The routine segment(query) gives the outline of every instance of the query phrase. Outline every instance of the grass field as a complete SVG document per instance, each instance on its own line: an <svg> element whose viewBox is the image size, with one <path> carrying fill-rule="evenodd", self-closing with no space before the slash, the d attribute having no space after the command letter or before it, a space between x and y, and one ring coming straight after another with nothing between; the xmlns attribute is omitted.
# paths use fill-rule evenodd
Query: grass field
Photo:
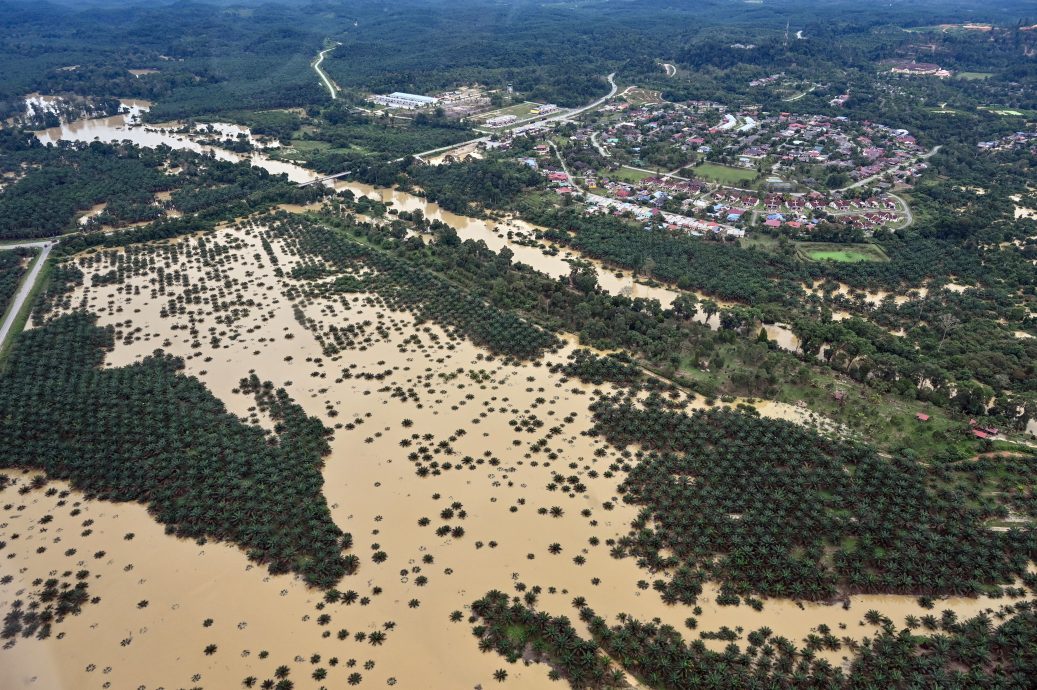
<svg viewBox="0 0 1037 690"><path fill-rule="evenodd" d="M509 115L515 115L519 120L533 116L531 111L542 104L532 102L523 102L478 115L472 119L484 121L492 118Z"/></svg>
<svg viewBox="0 0 1037 690"><path fill-rule="evenodd" d="M880 248L871 244L852 244L854 245L819 242L798 242L797 247L799 252L804 258L814 261L824 261L853 262L872 261L877 262L888 261L888 258Z"/></svg>
<svg viewBox="0 0 1037 690"><path fill-rule="evenodd" d="M661 103L662 99L659 91L655 91L639 88L633 88L628 92L624 92L624 99L632 105L637 106L646 104Z"/></svg>
<svg viewBox="0 0 1037 690"><path fill-rule="evenodd" d="M712 163L704 163L685 169L696 177L710 180L727 185L745 185L751 183L757 175L755 171Z"/></svg>
<svg viewBox="0 0 1037 690"><path fill-rule="evenodd" d="M983 72L974 72L965 71L957 73L956 77L960 79L969 80L980 80L987 79L995 75L993 73Z"/></svg>
<svg viewBox="0 0 1037 690"><path fill-rule="evenodd" d="M1034 117L1037 111L1026 110L1022 110L997 106L979 106L979 110L985 110L1001 116L1022 117Z"/></svg>
<svg viewBox="0 0 1037 690"><path fill-rule="evenodd" d="M617 171L605 171L600 174L611 179L627 182L638 182L648 177L652 177L653 173L636 170L623 166Z"/></svg>
<svg viewBox="0 0 1037 690"><path fill-rule="evenodd" d="M290 146L271 149L268 153L271 157L282 160L298 161L307 162L312 155L319 152L334 152L341 153L361 151L359 147L351 149L337 149L327 142L315 140L292 140Z"/></svg>

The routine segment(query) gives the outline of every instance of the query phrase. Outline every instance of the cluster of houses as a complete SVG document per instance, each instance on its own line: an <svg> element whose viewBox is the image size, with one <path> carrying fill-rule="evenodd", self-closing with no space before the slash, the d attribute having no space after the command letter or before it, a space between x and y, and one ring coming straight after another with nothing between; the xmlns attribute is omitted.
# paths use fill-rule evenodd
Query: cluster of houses
<svg viewBox="0 0 1037 690"><path fill-rule="evenodd" d="M611 212L617 214L629 214L641 221L656 220L673 229L684 230L695 236L710 232L731 237L743 237L753 217L757 218L763 227L808 232L823 221L844 224L863 229L872 229L899 221L902 217L896 199L885 195L876 195L863 198L835 198L815 192L807 194L759 194L670 176L646 177L635 184L618 180L585 178L584 183L589 189L585 199L589 213ZM543 173L558 195L569 195L580 190L564 171L545 169ZM537 169L536 159L526 158L522 162Z"/></svg>
<svg viewBox="0 0 1037 690"><path fill-rule="evenodd" d="M766 114L753 107L729 113L724 105L708 102L682 104L652 104L626 109L617 120L597 132L603 144L635 165L645 164L641 159L643 149L662 143L675 148L688 159L713 160L748 169L767 169L771 172L801 169L809 165L814 175L843 172L855 180L888 174L900 181L908 181L927 167L918 157L920 146L908 131L870 122L854 122L843 116L806 115L789 113Z"/></svg>
<svg viewBox="0 0 1037 690"><path fill-rule="evenodd" d="M587 194L588 213L611 213L615 215L628 214L643 222L655 221L670 230L685 232L690 235L700 237L708 234L731 238L740 238L745 236L746 232L744 228L740 228L719 221L719 213L712 214L711 218L698 218L693 216L665 211L655 205L649 206L595 194ZM648 199L658 198L653 196Z"/></svg>
<svg viewBox="0 0 1037 690"><path fill-rule="evenodd" d="M749 87L759 87L768 85L778 81L786 75L782 72L765 77L756 79L749 82Z"/></svg>
<svg viewBox="0 0 1037 690"><path fill-rule="evenodd" d="M983 141L978 143L978 147L982 150L994 152L1001 151L1007 151L1017 149L1028 149L1033 153L1037 154L1037 131L1019 131L992 141Z"/></svg>
<svg viewBox="0 0 1037 690"><path fill-rule="evenodd" d="M620 202L644 204L662 208L669 199L679 199L680 212L744 227L754 211L760 216L764 227L807 231L822 220L834 223L841 223L863 229L872 229L900 221L902 217L898 202L892 197L883 194L857 198L844 198L813 192L806 194L767 194L762 197L756 193L706 183L702 181L663 176L645 178L636 184L607 180L596 181L601 193ZM568 184L567 177L561 172L557 184Z"/></svg>

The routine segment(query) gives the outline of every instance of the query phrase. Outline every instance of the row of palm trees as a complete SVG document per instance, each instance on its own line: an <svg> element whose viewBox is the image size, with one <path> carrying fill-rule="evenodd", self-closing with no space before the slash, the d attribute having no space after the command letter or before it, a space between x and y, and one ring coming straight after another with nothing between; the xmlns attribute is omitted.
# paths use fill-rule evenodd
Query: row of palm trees
<svg viewBox="0 0 1037 690"><path fill-rule="evenodd" d="M495 352L521 359L534 358L560 345L560 341L552 334L506 311L497 308L424 267L364 242L358 241L343 233L330 232L314 224L298 218L288 218L270 227L270 236L283 240L305 261L324 263L345 274L358 278L366 291L378 293L390 308L412 310L420 321L431 320L448 329L455 329L475 342ZM335 289L335 283L326 281L323 285L329 291ZM375 233L375 238L391 242Z"/></svg>
<svg viewBox="0 0 1037 690"><path fill-rule="evenodd" d="M528 649L538 660L553 665L555 676L567 679L573 688L628 687L624 673L629 673L643 686L665 690L805 688L831 690L881 688L1032 688L1037 672L1037 601L1020 602L1011 607L1014 616L997 625L984 613L961 622L949 611L924 634L909 627L899 629L881 615L867 616L867 623L877 626L874 636L852 646L860 653L846 669L836 667L816 654L820 648L840 649L841 643L823 624L802 649L765 627L748 633L744 645L732 641L721 653L707 649L701 638L687 642L676 628L656 622L643 622L623 613L612 626L588 607L582 596L572 601L592 637L587 641L575 633L568 619L538 612L498 591L491 591L472 605L474 632L483 651L496 651L513 663ZM724 631L724 639L736 631Z"/></svg>
<svg viewBox="0 0 1037 690"><path fill-rule="evenodd" d="M640 444L635 463L614 464L627 474L619 489L625 502L642 507L628 533L614 542L613 556L637 558L640 565L653 572L689 571L660 590L667 600L692 601L703 578L720 581L737 593L819 600L833 598L839 591L975 595L1022 576L1037 553L1037 537L1032 530L991 531L984 522L1004 512L995 503L967 500L976 492L949 487L930 469L908 457L881 458L873 449L858 443L834 441L790 422L723 410L686 414L655 393L639 403L634 395L620 393L593 403L595 430L619 447ZM1034 470L1019 464L1018 480L1032 483Z"/></svg>

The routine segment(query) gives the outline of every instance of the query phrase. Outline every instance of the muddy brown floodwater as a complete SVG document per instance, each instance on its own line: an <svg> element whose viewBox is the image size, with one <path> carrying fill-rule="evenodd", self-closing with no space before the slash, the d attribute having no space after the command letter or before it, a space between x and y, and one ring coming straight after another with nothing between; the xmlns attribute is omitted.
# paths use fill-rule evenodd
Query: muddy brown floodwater
<svg viewBox="0 0 1037 690"><path fill-rule="evenodd" d="M544 229L521 220L508 217L498 222L454 214L419 196L393 188L382 188L338 178L332 182L336 191L349 190L357 195L379 200L398 210L411 212L420 210L426 218L440 220L454 228L462 239L482 240L495 252L506 246L515 253L514 259L554 277L569 275L571 268L570 260L576 259L591 263L597 271L601 287L610 293L657 300L667 308L680 291L661 285L646 285L629 271L606 266L598 261L561 247L533 240L535 233ZM319 179L319 174L295 164L274 159L260 151L245 155L202 144L197 140L205 136L204 131L185 134L173 132L182 127L182 123L170 123L164 126L142 126L137 123L139 114L149 106L147 102L126 99L121 102L130 112L115 117L80 120L36 133L42 143L55 143L59 141L129 141L144 147L168 146L203 153L212 152L218 159L230 161L247 161L274 174L284 174L292 181L300 183ZM797 351L800 342L787 326L780 324L765 325L769 338L785 349ZM210 127L224 138L246 134L253 143L265 148L273 148L253 139L247 128L223 123L198 125L201 130ZM700 312L694 319L715 329L719 327L719 317L708 319ZM713 298L722 307L732 304ZM701 300L708 297L699 293Z"/></svg>
<svg viewBox="0 0 1037 690"><path fill-rule="evenodd" d="M292 576L271 576L230 543L199 544L166 536L142 506L46 494L58 482L20 495L14 487L3 492L0 532L10 583L0 584L0 610L33 589L32 580L87 569L90 593L102 599L55 627L56 635L46 640L22 639L0 653L0 688L238 688L243 677L271 678L277 665L287 665L296 688L344 687L349 673L361 672L364 687L465 689L490 686L494 669L508 668L508 688L554 688L543 665L510 665L495 654L480 654L469 624L447 619L493 588L515 595L517 582L544 587L537 607L554 615L565 614L586 634L570 603L577 594L608 620L623 612L644 620L656 617L681 629L691 607L665 605L654 591L640 591L636 582L653 578L630 559L614 560L605 541L625 534L637 511L616 497L617 479L602 476L618 452L588 434L594 387L550 373L547 365L564 360L573 344L537 363L507 364L433 324L416 324L411 314L386 308L374 295L302 298L289 274L298 259L276 236L270 240L283 272L279 278L260 244L262 227L234 226L206 235L208 254L220 263L204 263L195 237L130 249L185 280L203 301L186 303L187 312L162 318L161 309L181 294L183 282L172 281L154 294L153 273L128 276L124 284L92 284L123 252L105 251L75 257L87 277L71 298L118 332L105 366L126 366L160 348L185 358L187 374L197 376L235 415L269 426L236 387L251 371L285 388L309 414L336 428L324 471L324 491L337 525L353 534L361 568L338 587L371 599L365 605L336 603L318 611L320 596ZM875 632L860 619L873 608L897 621L924 613L910 596L857 596L849 608L768 599L763 610L715 605L716 589L708 586L700 600L699 630L767 627L797 642L823 622L837 635L860 639ZM538 438L513 429L510 421L533 415L560 429L540 453L530 447ZM437 450L438 474L419 477L402 440ZM355 327L355 338L335 357L324 353L319 341L333 327ZM554 472L578 475L588 491L571 495L547 488ZM998 605L986 599L949 599L937 604L966 616ZM805 421L804 411L767 401L758 406L763 414ZM211 326L225 332L217 346L192 344L190 321L205 335ZM380 647L355 640L355 633L387 629L387 639ZM465 527L462 537L437 537L435 529L442 524ZM465 519L439 517L455 501L464 507ZM213 311L209 300L218 296L235 312ZM565 509L558 519L537 511L554 505ZM845 651L825 653L833 663L844 663ZM310 679L316 668L327 669L326 681ZM371 561L376 549L389 554L383 564ZM554 541L563 546L559 556L547 551ZM316 620L324 612L332 617L326 626ZM310 323L304 327L295 316L296 308ZM31 475L16 475L23 486Z"/></svg>

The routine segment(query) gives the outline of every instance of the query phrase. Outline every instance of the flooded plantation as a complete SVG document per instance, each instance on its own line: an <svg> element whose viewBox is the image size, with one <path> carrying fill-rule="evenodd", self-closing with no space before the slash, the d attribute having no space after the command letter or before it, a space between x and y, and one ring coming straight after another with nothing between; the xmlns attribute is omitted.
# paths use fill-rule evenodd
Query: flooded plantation
<svg viewBox="0 0 1037 690"><path fill-rule="evenodd" d="M38 580L80 572L94 602L58 624L48 640L18 639L0 652L0 686L7 688L157 687L238 687L245 678L273 679L282 665L297 687L343 687L358 672L365 687L485 688L502 659L480 652L467 622L450 619L492 588L512 593L540 586L537 610L577 620L571 601L579 595L609 621L623 613L683 628L692 606L668 604L641 583L654 577L631 558L613 558L608 543L627 533L639 510L623 500L609 466L620 459L619 451L592 431L590 404L616 387L583 383L556 370L576 347L570 342L529 362L494 355L458 333L389 303L383 293L360 290L321 292L320 261L302 250L297 240L262 221L227 226L214 233L116 250L93 251L70 259L85 275L49 317L82 308L114 331L115 345L103 361L106 368L132 367L159 349L184 360L184 375L197 377L235 416L271 431L276 424L240 387L251 374L282 388L311 416L333 430L321 487L336 526L352 534L360 568L337 585L346 596L329 600L291 575L272 575L232 543L170 537L142 505L87 498L59 481L32 487L33 473L12 473L18 483L4 492L0 528L10 576L0 586L0 608L32 594ZM912 596L857 595L829 604L766 599L762 610L717 604L718 588L707 582L698 602L698 630L769 628L797 643L824 623L838 636L859 641L876 633L862 618L872 608L897 621L927 613ZM508 687L541 688L549 684L544 665L509 665ZM950 608L963 617L1000 606L986 598L937 599L937 611ZM805 411L764 400L756 406L762 415L808 422ZM846 647L819 653L837 666L854 656ZM697 396L683 401L687 410L707 407ZM720 652L727 643L715 638L706 647ZM556 475L571 475L576 482L558 485Z"/></svg>

